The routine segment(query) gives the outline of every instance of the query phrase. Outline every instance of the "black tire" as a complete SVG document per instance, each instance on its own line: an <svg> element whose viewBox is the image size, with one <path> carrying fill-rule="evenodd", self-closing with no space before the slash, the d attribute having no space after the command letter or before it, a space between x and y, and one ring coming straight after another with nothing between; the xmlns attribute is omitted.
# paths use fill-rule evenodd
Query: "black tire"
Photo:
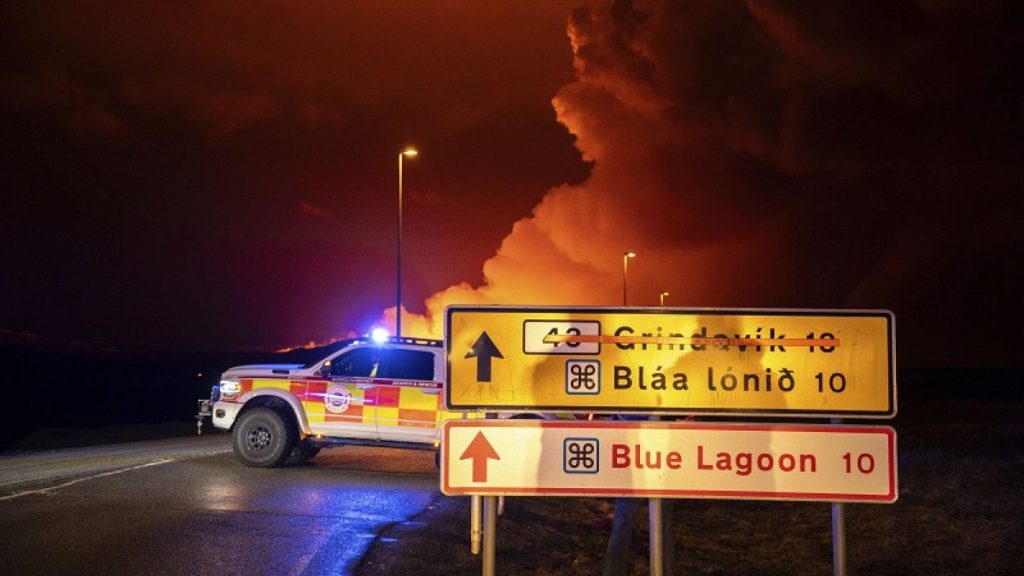
<svg viewBox="0 0 1024 576"><path fill-rule="evenodd" d="M281 413L269 408L256 407L246 411L240 416L233 429L233 452L240 461L247 466L267 468L280 466L288 457L296 442L297 432L294 426Z"/></svg>
<svg viewBox="0 0 1024 576"><path fill-rule="evenodd" d="M294 444L286 460L286 464L301 464L313 458L321 452L321 447L313 445L306 441L299 439Z"/></svg>

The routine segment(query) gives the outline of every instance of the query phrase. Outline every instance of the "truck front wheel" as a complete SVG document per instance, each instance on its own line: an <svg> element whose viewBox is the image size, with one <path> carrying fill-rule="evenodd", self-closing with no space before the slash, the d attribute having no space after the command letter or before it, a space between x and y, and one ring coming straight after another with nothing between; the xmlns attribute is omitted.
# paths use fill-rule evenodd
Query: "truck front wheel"
<svg viewBox="0 0 1024 576"><path fill-rule="evenodd" d="M244 412L234 426L232 438L234 455L246 466L257 467L275 467L281 465L288 457L296 440L297 432L290 422L278 412L269 408L257 407Z"/></svg>

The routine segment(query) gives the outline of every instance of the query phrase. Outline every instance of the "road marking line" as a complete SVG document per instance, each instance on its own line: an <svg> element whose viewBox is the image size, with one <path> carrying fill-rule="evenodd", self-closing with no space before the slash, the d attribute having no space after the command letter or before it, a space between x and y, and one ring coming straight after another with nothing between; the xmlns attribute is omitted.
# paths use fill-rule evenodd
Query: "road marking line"
<svg viewBox="0 0 1024 576"><path fill-rule="evenodd" d="M11 500L28 495L46 495L72 485L86 481L119 474L144 468L165 464L176 461L176 459L161 459L147 463L130 467L115 470L80 478L61 484L40 489L23 491L0 497L0 501L6 501Z"/></svg>
<svg viewBox="0 0 1024 576"><path fill-rule="evenodd" d="M55 474L40 476L29 478L23 478L0 483L0 488L14 484L23 484L45 480L51 480L51 481L70 476L74 476L77 472L67 472L65 473ZM196 452L183 457L187 459L198 458L223 454L231 451L231 447L214 449L201 452ZM22 467L28 467L36 463L22 465ZM110 456L119 456L123 454L113 454ZM0 502L5 498L0 497Z"/></svg>

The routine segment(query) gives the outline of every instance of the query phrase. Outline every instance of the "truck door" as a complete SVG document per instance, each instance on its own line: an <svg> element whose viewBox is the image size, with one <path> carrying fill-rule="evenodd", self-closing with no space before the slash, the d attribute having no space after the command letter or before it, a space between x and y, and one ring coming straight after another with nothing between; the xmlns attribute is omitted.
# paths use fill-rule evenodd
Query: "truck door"
<svg viewBox="0 0 1024 576"><path fill-rule="evenodd" d="M325 435L377 439L376 410L378 391L375 380L382 364L382 350L374 347L364 347L346 351L331 359L321 372L322 380L310 382L307 394L307 416L312 431Z"/></svg>
<svg viewBox="0 0 1024 576"><path fill-rule="evenodd" d="M431 351L394 348L389 353L384 363L383 379L378 379L377 416L378 435L383 439L418 442L431 442L436 437L442 386L437 379L441 376L435 373L435 353Z"/></svg>

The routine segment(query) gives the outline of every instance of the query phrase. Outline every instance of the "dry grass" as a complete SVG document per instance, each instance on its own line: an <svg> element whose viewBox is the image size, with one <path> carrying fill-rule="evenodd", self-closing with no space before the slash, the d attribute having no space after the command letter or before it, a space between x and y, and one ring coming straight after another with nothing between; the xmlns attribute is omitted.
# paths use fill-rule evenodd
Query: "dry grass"
<svg viewBox="0 0 1024 576"><path fill-rule="evenodd" d="M1013 373L1010 380L991 384L1005 387L982 395L959 394L929 386L930 380L922 375L911 390L901 391L901 413L892 424L897 429L900 498L895 505L846 505L849 575L1016 575L1024 572L1024 411L1019 374ZM831 575L830 505L823 503L677 500L673 508L675 561L673 573L691 575ZM510 498L497 526L497 573L504 575L592 575L601 573L613 506L612 500L572 498ZM360 576L481 574L480 557L469 554L469 499L439 497L431 507L413 521L391 527L380 536L358 570ZM642 517L634 533L631 574L648 574L646 517Z"/></svg>

